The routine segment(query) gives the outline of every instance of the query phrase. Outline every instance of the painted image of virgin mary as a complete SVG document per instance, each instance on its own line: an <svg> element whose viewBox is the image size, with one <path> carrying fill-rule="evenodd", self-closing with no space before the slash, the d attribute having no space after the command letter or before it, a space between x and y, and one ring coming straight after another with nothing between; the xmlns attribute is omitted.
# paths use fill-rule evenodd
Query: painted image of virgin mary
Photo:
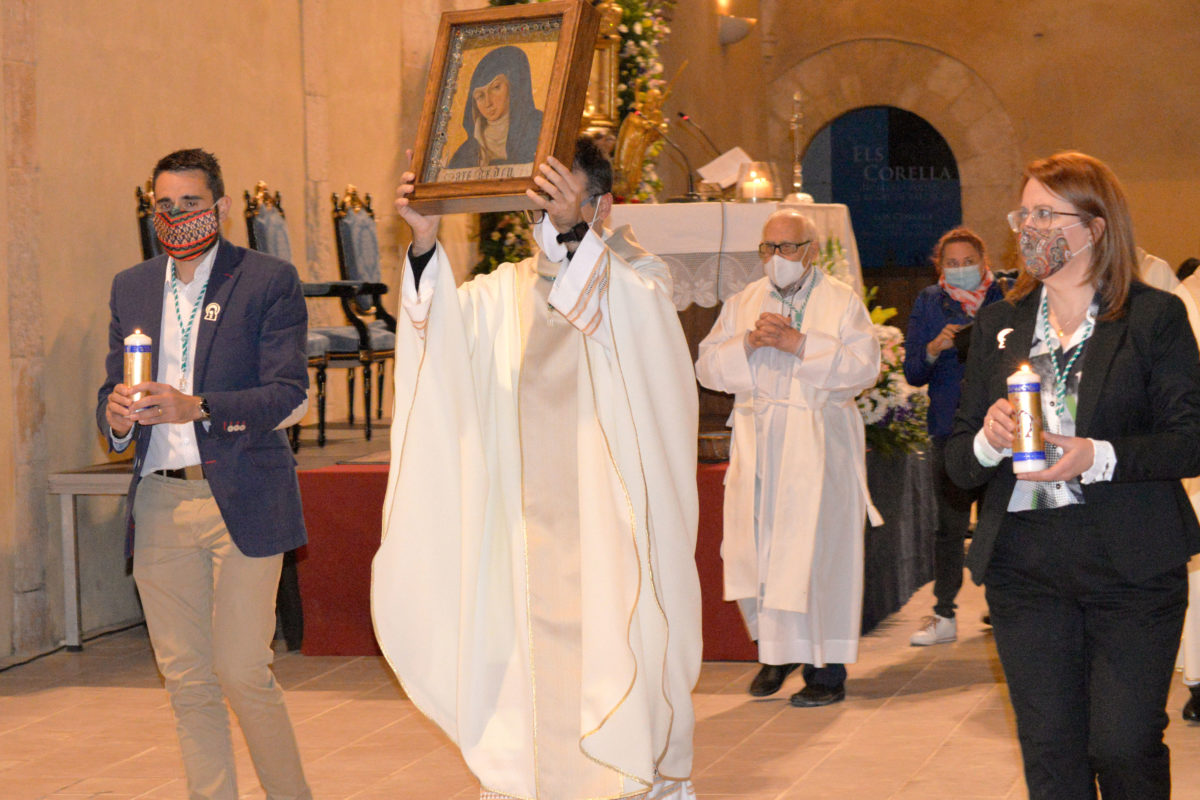
<svg viewBox="0 0 1200 800"><path fill-rule="evenodd" d="M544 114L534 106L529 59L519 47L503 46L493 50L481 59L473 72L463 119L467 140L457 148L448 164L448 168L457 168L530 163L534 160Z"/></svg>

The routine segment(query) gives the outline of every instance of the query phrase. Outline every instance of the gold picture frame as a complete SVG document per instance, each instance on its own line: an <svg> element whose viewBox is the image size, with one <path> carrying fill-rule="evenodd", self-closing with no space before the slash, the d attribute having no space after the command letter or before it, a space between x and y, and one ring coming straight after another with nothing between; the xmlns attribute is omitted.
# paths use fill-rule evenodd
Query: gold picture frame
<svg viewBox="0 0 1200 800"><path fill-rule="evenodd" d="M589 81L584 116L585 125L593 127L615 129L618 124L618 106L619 60L620 39L604 37L597 43Z"/></svg>
<svg viewBox="0 0 1200 800"><path fill-rule="evenodd" d="M551 155L570 164L584 109L600 16L587 0L554 0L550 2L443 13L425 94L412 167L417 177L412 198L413 208L424 214L501 211L535 207L524 192L533 187L534 168Z"/></svg>

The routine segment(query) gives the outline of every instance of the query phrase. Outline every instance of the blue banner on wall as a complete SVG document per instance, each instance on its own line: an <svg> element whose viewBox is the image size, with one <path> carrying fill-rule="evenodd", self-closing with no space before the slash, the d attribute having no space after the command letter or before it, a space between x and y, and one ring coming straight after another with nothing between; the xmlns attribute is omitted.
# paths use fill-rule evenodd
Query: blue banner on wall
<svg viewBox="0 0 1200 800"><path fill-rule="evenodd" d="M928 265L931 250L942 233L961 224L961 192L956 161L946 141L921 117L894 107L879 106L855 110L842 116L820 131L810 144L804 158L805 188L817 201L843 203L849 207L863 268Z"/></svg>

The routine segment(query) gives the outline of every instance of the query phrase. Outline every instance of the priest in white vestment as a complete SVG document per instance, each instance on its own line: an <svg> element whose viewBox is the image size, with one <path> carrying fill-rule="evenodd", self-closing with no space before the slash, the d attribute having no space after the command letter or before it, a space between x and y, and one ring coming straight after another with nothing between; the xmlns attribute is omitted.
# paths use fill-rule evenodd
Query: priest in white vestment
<svg viewBox="0 0 1200 800"><path fill-rule="evenodd" d="M727 300L713 329L700 344L696 375L705 387L734 394L730 466L726 478L722 551L726 600L737 600L752 638L757 641L761 668L749 691L759 697L777 693L788 674L802 664L806 687L790 697L793 706L824 706L844 699L845 664L856 661L861 620L865 514L870 504L866 483L864 426L854 396L877 381L881 353L868 312L854 289L823 272L816 264L820 237L812 221L795 210L781 210L768 217L759 249L767 274Z"/></svg>
<svg viewBox="0 0 1200 800"><path fill-rule="evenodd" d="M626 228L607 234L599 223L611 209L612 166L590 139L579 140L573 170L550 158L534 179L544 194L527 193L546 212L534 229L541 253L456 287L450 265L436 240L438 218L419 214L408 204L414 175L406 174L395 205L414 233L403 274L402 313L397 332L391 469L384 509L384 539L373 565L372 608L377 640L407 694L458 746L487 798L694 798L691 785L693 712L690 696L701 660L700 591L695 565L697 393L686 342L672 300L666 264L641 249Z"/></svg>
<svg viewBox="0 0 1200 800"><path fill-rule="evenodd" d="M1153 287L1164 291L1173 292L1180 286L1180 281L1165 260L1151 254L1142 248L1137 246L1136 251L1138 259L1139 273L1142 281Z"/></svg>

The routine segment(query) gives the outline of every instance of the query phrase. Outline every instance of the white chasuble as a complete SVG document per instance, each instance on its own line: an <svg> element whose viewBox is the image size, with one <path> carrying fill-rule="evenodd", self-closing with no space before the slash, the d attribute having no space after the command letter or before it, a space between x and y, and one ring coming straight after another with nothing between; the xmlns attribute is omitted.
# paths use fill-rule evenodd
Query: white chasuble
<svg viewBox="0 0 1200 800"><path fill-rule="evenodd" d="M440 245L417 289L406 266L397 340L396 396L383 542L373 564L372 607L377 639L409 698L455 742L486 792L504 797L564 800L631 797L691 774L693 715L690 694L700 667L700 601L694 558L696 519L695 448L697 401L687 347L657 262L620 231L604 240L589 233L571 261L555 264L540 256L472 280L456 290Z"/></svg>
<svg viewBox="0 0 1200 800"><path fill-rule="evenodd" d="M743 338L764 311L793 316L772 294L773 287L765 276L727 300L711 333L700 343L697 376L705 387L734 394L730 466L726 478L722 555L725 567L725 600L740 600L752 635L760 641L760 659L765 663L849 663L856 660L861 612L864 514L869 508L874 522L879 522L866 489L864 426L853 398L875 382L880 369L880 350L869 315L852 287L814 269L796 296L803 299L813 281L800 328L805 337L800 357L764 346L747 354ZM759 638L764 621L772 634ZM778 649L783 660L775 660L770 651Z"/></svg>

